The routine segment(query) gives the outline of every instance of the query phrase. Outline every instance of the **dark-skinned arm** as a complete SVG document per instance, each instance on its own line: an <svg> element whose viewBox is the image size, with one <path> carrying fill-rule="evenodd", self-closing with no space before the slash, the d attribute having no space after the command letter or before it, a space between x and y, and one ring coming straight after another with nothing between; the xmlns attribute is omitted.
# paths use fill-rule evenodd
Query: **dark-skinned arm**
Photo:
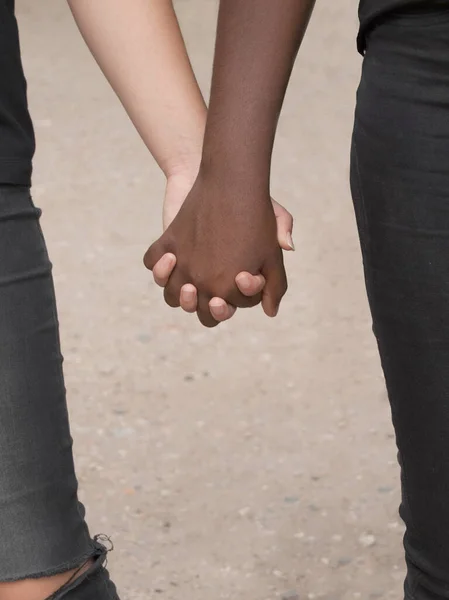
<svg viewBox="0 0 449 600"><path fill-rule="evenodd" d="M159 240L151 246L145 257L145 263L150 269L165 252L173 252L177 258L177 264L165 289L165 299L170 306L179 306L179 290L186 283L193 283L198 289L198 315L203 325L212 326L217 324L210 315L209 302L214 296L222 297L234 306L245 307L259 303L262 296L246 297L236 288L235 277L239 272L262 273L267 281L261 302L268 316L275 316L287 285L281 250L277 242L275 217L270 199L270 174L271 156L278 119L293 65L314 5L314 0L221 0L220 4L211 94L200 172L192 190L174 221Z"/></svg>
<svg viewBox="0 0 449 600"><path fill-rule="evenodd" d="M212 86L203 152L203 167L212 168L214 172L237 173L244 184L267 190L268 186L272 151L278 119L293 66L314 6L314 0L221 0L219 12Z"/></svg>

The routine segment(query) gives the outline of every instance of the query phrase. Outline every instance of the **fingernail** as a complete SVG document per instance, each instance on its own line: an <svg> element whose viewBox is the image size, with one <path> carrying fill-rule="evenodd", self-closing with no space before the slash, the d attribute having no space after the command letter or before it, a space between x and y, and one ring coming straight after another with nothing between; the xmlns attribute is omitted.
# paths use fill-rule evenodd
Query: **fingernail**
<svg viewBox="0 0 449 600"><path fill-rule="evenodd" d="M171 268L174 263L174 259L173 255L167 254L165 254L162 258L162 264L167 268Z"/></svg>
<svg viewBox="0 0 449 600"><path fill-rule="evenodd" d="M211 312L213 309L213 313L218 316L222 318L225 314L226 310L226 306L220 303L221 304L214 304L214 303L210 305Z"/></svg>
<svg viewBox="0 0 449 600"><path fill-rule="evenodd" d="M275 309L273 314L273 318L276 317L279 311L279 304Z"/></svg>
<svg viewBox="0 0 449 600"><path fill-rule="evenodd" d="M182 294L184 299L184 300L189 301L193 299L195 295L195 292L191 290L183 290Z"/></svg>
<svg viewBox="0 0 449 600"><path fill-rule="evenodd" d="M250 286L250 278L246 275L237 277L238 284L242 287L247 288Z"/></svg>
<svg viewBox="0 0 449 600"><path fill-rule="evenodd" d="M287 240L288 244L292 251L295 251L295 246L292 237L292 235L289 231L287 234Z"/></svg>

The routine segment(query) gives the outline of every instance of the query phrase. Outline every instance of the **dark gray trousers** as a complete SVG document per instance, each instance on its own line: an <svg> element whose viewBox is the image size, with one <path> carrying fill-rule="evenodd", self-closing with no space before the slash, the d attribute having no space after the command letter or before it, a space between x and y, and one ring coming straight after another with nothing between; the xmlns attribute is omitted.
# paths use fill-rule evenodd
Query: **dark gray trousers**
<svg viewBox="0 0 449 600"><path fill-rule="evenodd" d="M417 9L393 14L378 23L368 36L362 76L358 92L352 151L351 181L363 255L367 290L390 400L402 472L402 495L401 514L406 525L405 548L408 571L405 587L406 600L449 600L449 6L443 7L427 2Z"/></svg>
<svg viewBox="0 0 449 600"><path fill-rule="evenodd" d="M50 263L39 223L40 211L33 206L28 187L2 186L0 190L0 582L54 575L80 566L93 557L94 563L87 573L67 585L54 596L54 600L117 600L118 596L104 566L106 549L99 539L91 539L84 517L84 508L77 500L77 487L72 454L72 441L69 429L55 299Z"/></svg>

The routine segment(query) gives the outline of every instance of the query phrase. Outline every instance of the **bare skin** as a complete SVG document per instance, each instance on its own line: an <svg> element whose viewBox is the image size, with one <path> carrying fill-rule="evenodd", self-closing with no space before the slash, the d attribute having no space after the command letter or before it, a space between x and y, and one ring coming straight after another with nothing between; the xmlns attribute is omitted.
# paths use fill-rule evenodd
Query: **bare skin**
<svg viewBox="0 0 449 600"><path fill-rule="evenodd" d="M55 576L36 579L29 579L16 582L0 583L0 600L44 600L53 594L70 580L76 573L79 578L90 566L93 561L88 561L82 568L78 568L59 574Z"/></svg>
<svg viewBox="0 0 449 600"><path fill-rule="evenodd" d="M68 0L78 26L91 51L122 103L140 135L167 178L167 194L164 206L164 231L180 209L196 178L201 160L203 140L207 114L205 103L192 70L173 7L172 0L135 0L128 2L121 0ZM288 251L293 248L287 236L291 234L292 216L278 204L278 227L282 229L286 226L291 228L281 232L281 247ZM266 281L262 276L243 273L239 277L247 296L256 296ZM235 308L220 298L213 298L210 307L217 322L230 318L235 312ZM189 282L180 292L179 305L188 312L196 312L197 292ZM167 282L175 266L172 257L167 256L155 269ZM160 277L155 276L160 286Z"/></svg>
<svg viewBox="0 0 449 600"><path fill-rule="evenodd" d="M167 178L167 193L164 205L164 222L167 227L180 209L195 180L199 167L207 112L205 104L193 74L171 0L135 0L131 3L126 0L69 0L70 6L80 29L93 54L119 97L141 137ZM0 582L0 600L44 600L71 579L76 572L78 576L88 568L89 563L77 573L76 569L51 577L35 578L14 582ZM243 287L249 295L259 293L264 282L258 278L249 278L243 275ZM161 284L167 281L174 266L171 256L167 256L159 267ZM234 310L218 299L218 312L224 319L232 316ZM183 303L187 311L191 305L187 289ZM287 232L282 232L283 240Z"/></svg>
<svg viewBox="0 0 449 600"><path fill-rule="evenodd" d="M178 213L192 187L196 177L196 171L191 170L190 174L184 173L168 179L163 211L163 227L164 231L168 228ZM284 207L272 199L273 209L276 221L277 237L279 247L286 251L294 250L292 235L293 223L293 217ZM265 277L261 274L254 275L248 272L241 272L236 277L235 282L238 289L244 296L251 297L259 295L263 290L266 284ZM153 279L160 287L165 288L176 265L176 256L172 253L165 253L153 268ZM212 318L218 323L229 319L236 313L236 307L228 303L220 297L214 296L209 302L209 308ZM198 310L198 295L196 287L191 283L187 283L181 287L179 294L179 305L185 312L194 313ZM195 163L199 163L200 157Z"/></svg>
<svg viewBox="0 0 449 600"><path fill-rule="evenodd" d="M147 252L144 263L153 271L166 253L172 254L178 259L164 290L165 301L172 307L179 306L187 284L189 296L197 295L197 315L203 325L213 327L219 323L210 311L220 297L230 306L252 307L260 302L267 316L275 316L287 287L286 276L276 234L276 219L270 200L270 171L272 150L279 116L293 65L314 5L314 0L285 0L280 11L278 5L270 0L223 0L220 4L211 94L199 174L185 202L170 225ZM240 290L236 282L243 272L256 277L263 274L265 282L263 291L248 298Z"/></svg>
<svg viewBox="0 0 449 600"><path fill-rule="evenodd" d="M194 179L199 166L206 116L206 107L193 74L171 0L94 0L70 0L69 4L82 34L100 66L120 99L144 142L168 179L175 182L182 173L185 180ZM0 582L0 600L43 600L60 588L76 573L76 569L52 577L36 578L15 582ZM171 203L180 207L188 191L172 195Z"/></svg>
<svg viewBox="0 0 449 600"><path fill-rule="evenodd" d="M203 324L212 326L233 315L236 306L251 306L263 299L264 311L274 317L286 286L280 246L291 250L291 215L269 198L269 162L277 120L291 67L305 26L298 29L295 25L306 24L313 2L309 0L289 0L281 13L267 0L261 0L264 10L259 11L253 0L222 3L212 108L206 136L207 148L201 153L206 115L205 106L192 72L170 0L96 0L70 0L70 5L85 39L147 146L167 177L168 186L180 177L195 184L195 189L178 192L164 207L173 214L163 235L147 254L147 266L155 270L163 259L167 265L154 276L166 289L166 298L172 306L181 306L188 312L197 311ZM75 569L57 576L0 584L0 600L44 600L80 572ZM244 65L253 64L254 48L272 52L273 31L283 31L282 41L276 44L277 52L260 61L266 68L249 69ZM275 93L268 104L260 106L250 94L254 91L260 99L264 81ZM250 142L250 163L239 161L233 152L235 147L244 148ZM205 257L218 239L221 243L211 268ZM244 112L235 111L234 99L249 91L249 97L244 99ZM226 261L232 266L223 280L215 276ZM242 90L241 68L254 76ZM231 195L226 188L226 181L240 182ZM234 95L222 99L218 91L234 89ZM221 166L217 169L215 160L222 145ZM248 34L239 24L246 25L255 21ZM246 180L241 179L241 167L247 167ZM202 157L203 169L200 179L196 178ZM252 132L262 132L262 139L253 139ZM196 253L195 248L200 242L203 255ZM220 206L220 198L227 199L226 206ZM198 237L194 224L201 224ZM233 119L223 119L223 114L231 114ZM230 122L230 129L219 124ZM196 277L203 270L207 277ZM224 62L228 65L223 71L220 67ZM180 255L186 264L178 263ZM230 234L234 228L238 236Z"/></svg>

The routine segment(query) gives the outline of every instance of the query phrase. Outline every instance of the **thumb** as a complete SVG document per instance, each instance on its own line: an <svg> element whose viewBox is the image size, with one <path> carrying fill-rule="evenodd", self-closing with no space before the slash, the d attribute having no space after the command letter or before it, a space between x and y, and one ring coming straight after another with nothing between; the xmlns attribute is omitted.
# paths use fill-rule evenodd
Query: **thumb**
<svg viewBox="0 0 449 600"><path fill-rule="evenodd" d="M279 249L279 260L275 260L264 268L263 273L266 280L266 284L262 292L262 306L266 315L270 317L275 317L278 312L280 303L287 290L287 279L283 263L282 253Z"/></svg>
<svg viewBox="0 0 449 600"><path fill-rule="evenodd" d="M275 214L277 226L277 234L278 242L281 248L288 251L296 250L292 239L293 221L293 217L284 207L272 199L273 209Z"/></svg>

